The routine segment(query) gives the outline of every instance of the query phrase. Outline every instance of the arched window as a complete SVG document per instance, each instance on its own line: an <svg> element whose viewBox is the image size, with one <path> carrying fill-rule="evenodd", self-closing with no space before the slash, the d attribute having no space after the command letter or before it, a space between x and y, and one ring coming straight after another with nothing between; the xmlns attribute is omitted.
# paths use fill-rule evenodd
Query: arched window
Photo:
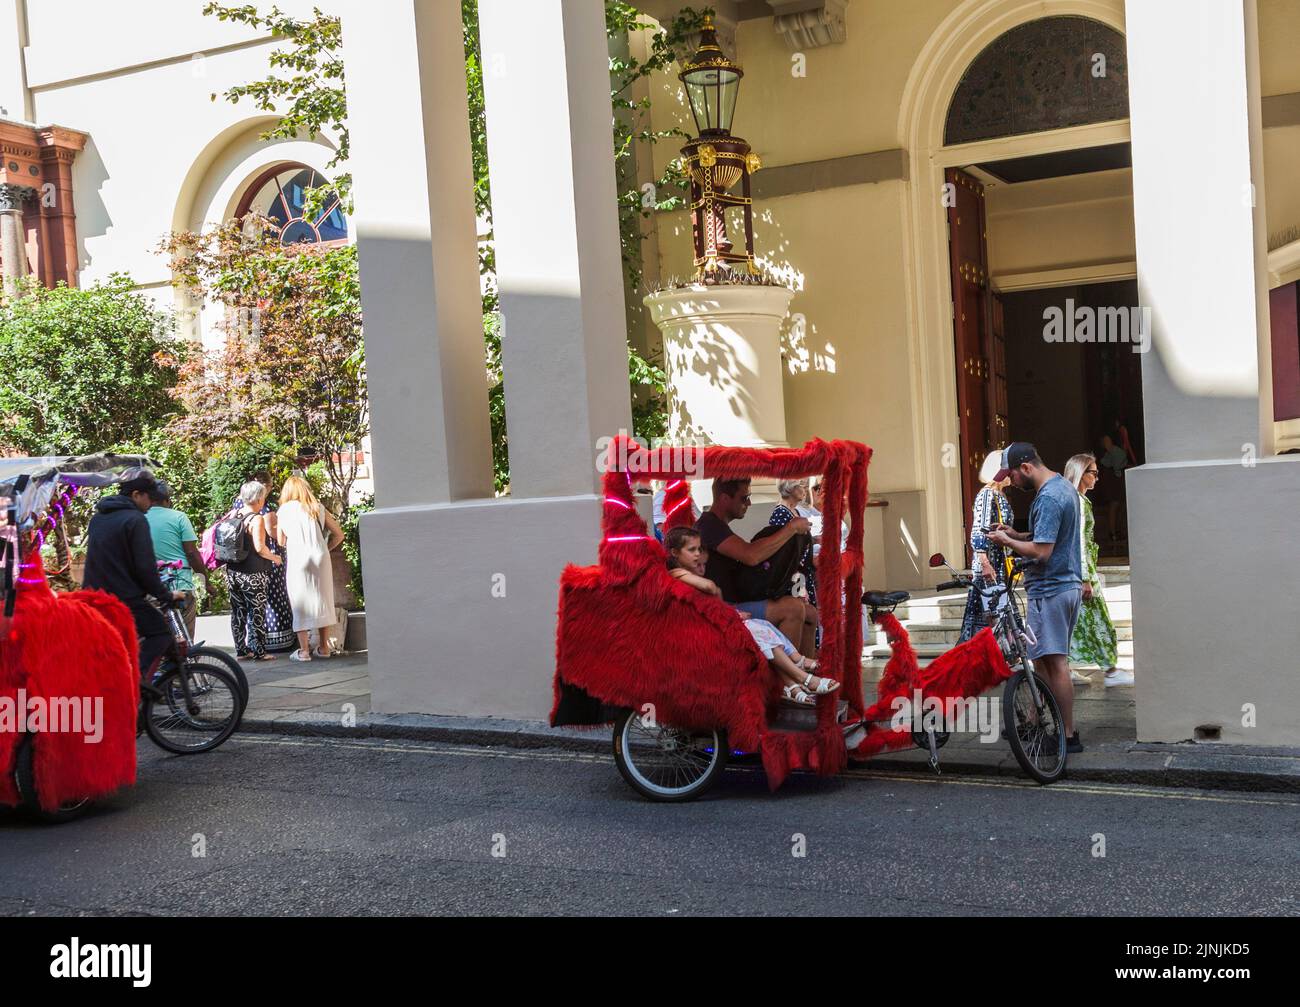
<svg viewBox="0 0 1300 1007"><path fill-rule="evenodd" d="M948 145L1128 118L1126 46L1122 34L1104 23L1080 16L1054 16L1035 20L1012 29L991 42L970 65L955 90L946 117L944 141Z"/></svg>
<svg viewBox="0 0 1300 1007"><path fill-rule="evenodd" d="M307 190L325 184L327 179L313 169L299 164L278 165L260 176L247 191L239 206L236 216L241 217L250 212L256 212L269 218L280 227L280 242L285 245L316 244L346 241L348 236L347 221L337 199L330 198L320 212L305 215L304 207Z"/></svg>

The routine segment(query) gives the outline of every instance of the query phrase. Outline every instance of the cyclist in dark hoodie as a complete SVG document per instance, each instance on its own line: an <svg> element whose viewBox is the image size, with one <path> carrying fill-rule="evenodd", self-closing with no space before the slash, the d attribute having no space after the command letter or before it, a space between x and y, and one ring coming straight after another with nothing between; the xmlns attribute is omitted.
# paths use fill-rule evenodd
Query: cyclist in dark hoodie
<svg viewBox="0 0 1300 1007"><path fill-rule="evenodd" d="M141 640L139 660L142 674L148 672L173 644L173 636L165 617L147 600L151 596L164 605L183 599L183 593L168 590L159 578L149 524L144 515L150 508L157 483L150 469L138 468L125 472L116 494L101 497L88 527L83 587L102 590L119 598L131 611Z"/></svg>

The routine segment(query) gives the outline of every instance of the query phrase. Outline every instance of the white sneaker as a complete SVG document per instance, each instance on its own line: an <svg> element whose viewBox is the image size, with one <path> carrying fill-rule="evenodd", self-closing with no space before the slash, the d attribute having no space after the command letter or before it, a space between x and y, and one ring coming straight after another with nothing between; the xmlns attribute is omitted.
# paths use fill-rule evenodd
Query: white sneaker
<svg viewBox="0 0 1300 1007"><path fill-rule="evenodd" d="M1105 673L1104 680L1105 687L1122 686L1130 686L1134 684L1134 674L1130 671L1116 669Z"/></svg>
<svg viewBox="0 0 1300 1007"><path fill-rule="evenodd" d="M1071 680L1074 685L1087 685L1091 684L1090 678L1071 668Z"/></svg>

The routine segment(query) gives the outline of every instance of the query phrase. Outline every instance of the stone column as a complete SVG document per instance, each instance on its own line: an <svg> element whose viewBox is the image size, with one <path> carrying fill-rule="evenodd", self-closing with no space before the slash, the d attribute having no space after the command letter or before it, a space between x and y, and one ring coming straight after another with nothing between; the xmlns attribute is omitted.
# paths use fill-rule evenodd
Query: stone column
<svg viewBox="0 0 1300 1007"><path fill-rule="evenodd" d="M376 503L387 508L492 495L491 459L460 6L433 0L392 0L381 5L352 0L342 9L355 211L352 217L359 253L374 449Z"/></svg>
<svg viewBox="0 0 1300 1007"><path fill-rule="evenodd" d="M1255 17L1242 0L1189 0L1175 17L1161 0L1136 0L1128 6L1137 23L1127 25L1133 170L1134 217L1140 303L1153 309L1154 348L1142 360L1147 459L1154 461L1240 457L1245 444L1267 454L1270 446L1261 443L1261 395L1271 396L1271 383L1259 379L1271 353L1267 322L1264 203L1257 87L1249 94L1245 25ZM1207 142L1216 154L1203 164Z"/></svg>
<svg viewBox="0 0 1300 1007"><path fill-rule="evenodd" d="M488 465L484 369L472 215L468 207L469 152L459 6L442 0L409 0L363 5L344 22L362 281L381 508L362 521L373 710L380 714L426 713L544 719L552 704L558 579L566 563L593 563L600 536L594 439L631 424L613 167L607 52L601 0L481 3L497 258L505 321L505 366L513 493L493 500L488 469L466 480L466 451ZM451 408L453 363L463 401L482 405L483 437ZM393 485L414 471L414 483Z"/></svg>
<svg viewBox="0 0 1300 1007"><path fill-rule="evenodd" d="M25 230L23 220L23 202L35 193L30 187L11 184L0 184L0 267L4 292L10 295L15 288L17 281L27 275L27 254L25 244Z"/></svg>
<svg viewBox="0 0 1300 1007"><path fill-rule="evenodd" d="M593 492L599 477L595 463L597 441L631 426L622 268L617 222L607 45L602 0L538 0L522 5L510 0L480 0L479 18L484 75L497 273L504 329L503 354L512 497L542 497Z"/></svg>
<svg viewBox="0 0 1300 1007"><path fill-rule="evenodd" d="M1270 456L1272 427L1264 236L1256 11L1253 0L1188 0L1173 15L1163 0L1127 0L1126 14L1139 301L1153 314L1154 346L1142 359L1147 464L1128 473L1138 738L1144 741L1220 740L1239 744L1300 745L1300 680L1292 673L1300 646L1300 625L1294 618L1294 577L1299 565L1300 459Z"/></svg>

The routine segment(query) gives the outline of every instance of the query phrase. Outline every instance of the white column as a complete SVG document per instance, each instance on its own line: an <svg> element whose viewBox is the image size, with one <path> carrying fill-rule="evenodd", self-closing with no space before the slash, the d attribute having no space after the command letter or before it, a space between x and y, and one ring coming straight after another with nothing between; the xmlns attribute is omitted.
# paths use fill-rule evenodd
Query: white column
<svg viewBox="0 0 1300 1007"><path fill-rule="evenodd" d="M1125 474L1129 512L1138 740L1161 742L1212 739L1239 744L1294 745L1300 742L1300 680L1293 674L1300 645L1300 626L1294 618L1294 572L1300 564L1295 516L1300 510L1300 458L1270 457L1272 428L1260 143L1256 16L1254 0L1128 0L1126 10L1139 300L1153 312L1155 346L1143 359L1143 400L1148 463Z"/></svg>
<svg viewBox="0 0 1300 1007"><path fill-rule="evenodd" d="M491 457L460 5L439 0L387 0L382 4L349 0L344 15L346 81L355 208L353 223L359 249L377 501L382 508L492 496Z"/></svg>
<svg viewBox="0 0 1300 1007"><path fill-rule="evenodd" d="M1153 313L1154 347L1143 360L1143 392L1147 458L1153 462L1187 459L1239 458L1245 450L1272 453L1271 384L1268 380L1269 343L1265 259L1266 253L1257 64L1247 33L1254 34L1254 0L1186 0L1174 9L1164 0L1127 0L1126 9L1135 224L1139 301Z"/></svg>
<svg viewBox="0 0 1300 1007"><path fill-rule="evenodd" d="M602 0L479 0L479 18L484 77L496 261L504 328L502 349L513 498L549 497L592 492L597 486L596 442L631 425L622 270L618 237L607 47Z"/></svg>

